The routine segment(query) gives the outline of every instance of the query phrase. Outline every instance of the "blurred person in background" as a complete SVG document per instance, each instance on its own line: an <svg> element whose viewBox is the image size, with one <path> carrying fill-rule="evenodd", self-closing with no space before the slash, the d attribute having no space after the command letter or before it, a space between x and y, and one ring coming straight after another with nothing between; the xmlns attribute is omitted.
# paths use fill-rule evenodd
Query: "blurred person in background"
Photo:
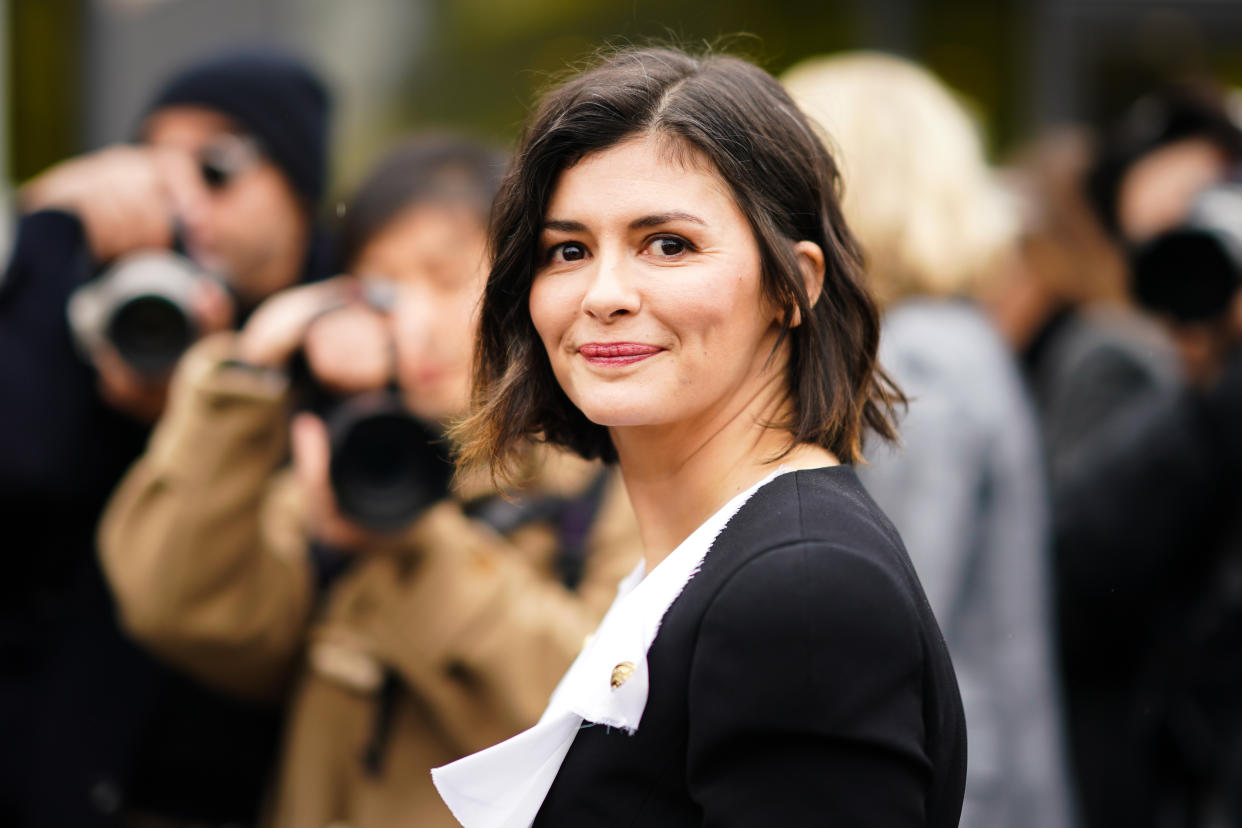
<svg viewBox="0 0 1242 828"><path fill-rule="evenodd" d="M130 358L165 333L145 311L125 316L137 306L119 286L139 273L145 291L175 290L154 304L178 306L184 334L220 329L277 289L322 276L329 262L314 217L327 172L328 98L321 80L293 58L267 53L235 53L198 62L173 77L154 95L137 128L135 144L108 147L61 163L26 184L19 193L21 215L13 253L0 286L0 509L10 551L0 592L0 824L23 826L113 825L122 812L153 812L211 823L249 820L272 754L278 721L273 711L236 705L158 667L121 634L95 555L95 525L106 498L143 445L163 406L168 367ZM68 317L85 301L95 322L71 325ZM205 774L223 749L231 759Z"/></svg>
<svg viewBox="0 0 1242 828"><path fill-rule="evenodd" d="M1073 526L1073 513L1099 508L1092 495L1077 508L1061 493L1090 494L1070 482L1098 466L1116 423L1135 413L1156 410L1174 398L1181 384L1181 368L1169 333L1134 306L1124 250L1105 229L1087 196L1086 177L1100 151L1100 138L1087 128L1063 128L1037 137L1010 160L1004 174L1024 207L1020 254L999 280L987 287L985 302L1019 356L1038 409L1052 493L1054 539ZM1114 610L1120 563L1115 559L1102 562L1097 589L1082 589L1074 572L1101 556L1092 551L1067 549L1065 542L1054 540L1054 590L1057 608L1058 650L1063 676L1071 764L1086 826L1112 826L1149 818L1150 800L1131 794L1138 780L1133 768L1143 754L1126 734L1133 729L1136 673L1150 640L1132 633L1134 618Z"/></svg>
<svg viewBox="0 0 1242 828"><path fill-rule="evenodd" d="M1242 134L1211 87L1177 86L1140 99L1101 145L1084 181L1091 204L1127 261L1127 289L1172 338L1183 382L1168 382L1138 338L1119 341L1116 329L1069 333L1092 324L1085 314L1065 329L1077 361L1063 365L1058 398L1076 428L1049 428L1060 625L1073 755L1087 823L1092 826L1130 825L1169 828L1242 824L1242 589L1242 487L1242 357L1238 352L1242 323L1237 287L1242 274L1242 193L1218 185L1236 179L1242 154ZM1220 254L1204 257L1203 243ZM1198 240L1185 247L1187 233Z"/></svg>
<svg viewBox="0 0 1242 828"><path fill-rule="evenodd" d="M1097 136L1085 128L1066 127L1041 135L1019 151L1006 166L1004 176L1021 204L1022 223L1018 254L998 279L985 286L984 301L1000 329L1019 356L1040 415L1052 488L1092 450L1098 429L1106 429L1109 415L1128 404L1141 405L1168 397L1180 384L1180 369L1169 333L1137 309L1131 299L1125 254L1104 228L1085 194L1085 177L1099 148Z"/></svg>
<svg viewBox="0 0 1242 828"><path fill-rule="evenodd" d="M845 214L864 247L869 279L885 306L880 361L910 398L898 448L877 447L859 470L861 479L901 532L947 640L958 677L967 718L969 749L962 826L1065 826L1073 824L1063 747L1059 686L1052 647L1047 504L1036 426L1018 371L1004 343L971 296L1012 254L1015 220L986 164L974 123L949 90L922 68L889 55L860 53L811 60L793 67L783 79L795 98L823 127L841 152Z"/></svg>
<svg viewBox="0 0 1242 828"><path fill-rule="evenodd" d="M405 516L373 514L379 495L352 504L338 473L349 451L333 407L302 411L306 381L355 401L386 387L398 389L404 409L427 427L427 445L443 448L442 425L468 409L475 312L487 273L486 222L505 159L473 142L425 136L403 144L378 165L346 210L342 235L345 277L281 293L262 305L240 332L207 338L187 355L173 383L169 412L107 510L100 535L104 561L128 629L161 656L215 686L245 699L287 699L286 734L267 823L276 827L456 825L432 787L429 769L505 738L531 724L641 552L637 528L619 479L598 465L545 451L529 468L528 485L507 500L496 495L490 479L462 479L449 491L446 459L430 454L409 471L427 483Z"/></svg>

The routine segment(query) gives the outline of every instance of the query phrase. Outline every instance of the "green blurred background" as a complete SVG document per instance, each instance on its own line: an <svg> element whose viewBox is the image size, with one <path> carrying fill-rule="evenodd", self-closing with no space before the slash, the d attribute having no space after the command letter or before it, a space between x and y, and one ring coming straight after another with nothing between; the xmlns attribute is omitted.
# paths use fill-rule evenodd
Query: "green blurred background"
<svg viewBox="0 0 1242 828"><path fill-rule="evenodd" d="M300 51L321 67L339 94L335 180L338 192L356 180L374 156L403 132L429 126L461 128L505 142L513 137L537 90L556 72L603 44L669 40L687 45L723 44L778 73L804 57L844 49L881 48L921 60L965 96L982 120L992 153L999 157L1048 126L1073 122L1102 124L1138 94L1166 78L1205 73L1235 85L1242 81L1242 0L1151 2L1145 0L719 0L208 0L2 0L5 83L1 178L18 183L62 157L126 137L157 80L187 60L228 45L269 43Z"/></svg>

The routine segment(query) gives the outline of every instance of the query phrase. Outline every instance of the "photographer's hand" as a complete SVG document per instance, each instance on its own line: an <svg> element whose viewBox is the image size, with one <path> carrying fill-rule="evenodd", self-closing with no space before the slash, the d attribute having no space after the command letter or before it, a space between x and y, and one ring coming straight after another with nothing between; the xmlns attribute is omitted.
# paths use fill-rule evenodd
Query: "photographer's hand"
<svg viewBox="0 0 1242 828"><path fill-rule="evenodd" d="M166 404L168 387L165 381L154 382L138 375L110 345L102 344L92 352L91 357L97 371L100 396L112 407L143 423L154 424L162 414Z"/></svg>
<svg viewBox="0 0 1242 828"><path fill-rule="evenodd" d="M354 299L358 296L357 281L343 277L283 292L262 304L240 335L235 349L236 357L251 365L276 368L283 367L300 347L314 379L325 388L344 395L385 387L393 376L391 338L386 317ZM331 450L325 422L311 413L301 413L292 420L290 437L296 477L307 501L308 530L313 538L331 547L353 552L374 544L378 536L341 515L330 483L329 470Z"/></svg>
<svg viewBox="0 0 1242 828"><path fill-rule="evenodd" d="M341 395L350 395L382 388L390 382L394 372L391 341L387 318L365 305L356 303L326 312L314 318L306 330L302 345L308 368L319 385ZM374 546L380 535L355 523L342 514L330 481L331 447L326 424L318 416L302 412L292 422L291 438L296 474L307 501L308 527L312 537L331 547L347 551L361 551Z"/></svg>
<svg viewBox="0 0 1242 828"><path fill-rule="evenodd" d="M131 251L148 248L168 248L173 244L175 216L194 208L186 194L195 192L195 187L181 184L195 179L193 160L188 154L167 149L123 145L110 147L60 163L26 184L19 193L20 209L26 213L49 209L57 209L75 214L82 223L95 261L105 262Z"/></svg>
<svg viewBox="0 0 1242 828"><path fill-rule="evenodd" d="M285 368L292 356L301 347L311 322L348 302L354 291L353 280L346 276L280 291L261 304L238 335L235 351L237 358L251 365L269 368Z"/></svg>
<svg viewBox="0 0 1242 828"><path fill-rule="evenodd" d="M291 425L291 447L296 478L306 500L307 529L311 537L333 548L343 551L361 551L374 542L377 535L347 520L339 511L329 480L330 446L326 426L320 418L310 413L297 414Z"/></svg>
<svg viewBox="0 0 1242 828"><path fill-rule="evenodd" d="M336 393L349 394L384 388L395 376L394 354L388 318L376 311L359 303L337 309L316 318L306 331L302 347L310 370L320 384Z"/></svg>

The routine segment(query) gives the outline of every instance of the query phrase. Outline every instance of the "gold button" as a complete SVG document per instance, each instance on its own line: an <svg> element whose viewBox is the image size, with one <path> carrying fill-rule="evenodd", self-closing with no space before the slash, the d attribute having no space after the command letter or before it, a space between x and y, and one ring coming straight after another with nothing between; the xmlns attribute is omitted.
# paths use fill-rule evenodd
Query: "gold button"
<svg viewBox="0 0 1242 828"><path fill-rule="evenodd" d="M635 665L631 662L626 661L618 664L614 667L612 671L610 684L612 689L617 689L629 679L635 671Z"/></svg>

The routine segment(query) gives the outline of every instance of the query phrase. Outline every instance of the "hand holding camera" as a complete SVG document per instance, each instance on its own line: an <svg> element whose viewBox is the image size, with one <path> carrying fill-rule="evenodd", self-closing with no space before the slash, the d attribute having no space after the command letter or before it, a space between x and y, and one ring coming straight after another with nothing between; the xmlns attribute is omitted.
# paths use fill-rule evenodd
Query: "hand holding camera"
<svg viewBox="0 0 1242 828"><path fill-rule="evenodd" d="M142 421L152 422L162 413L168 375L184 350L200 336L227 327L233 319L233 303L221 281L173 249L181 247L180 220L200 210L208 166L206 160L174 149L145 146L114 146L59 164L27 185L20 194L23 211L62 210L74 214L81 221L93 264L105 266L101 273L82 272L83 285L71 296L67 312L76 341L97 370L101 395L111 405Z"/></svg>
<svg viewBox="0 0 1242 828"><path fill-rule="evenodd" d="M302 412L294 420L291 433L295 470L308 499L312 534L325 543L343 549L359 549L378 534L399 530L415 519L427 507L446 496L453 471L436 429L418 420L410 412L393 380L397 373L390 321L391 292L384 283L341 278L280 293L260 308L238 337L237 357L246 363L271 368L290 367Z"/></svg>
<svg viewBox="0 0 1242 828"><path fill-rule="evenodd" d="M123 145L110 147L58 164L26 185L19 195L22 212L55 209L73 213L81 220L95 262L108 262L134 250L170 248L175 233L174 217L195 210L193 200L198 189L193 182L197 173L191 155L166 149Z"/></svg>
<svg viewBox="0 0 1242 828"><path fill-rule="evenodd" d="M356 281L348 277L339 277L283 291L269 298L258 307L238 335L235 350L238 360L259 367L285 369L301 347L312 321L334 309L347 305L358 292Z"/></svg>

